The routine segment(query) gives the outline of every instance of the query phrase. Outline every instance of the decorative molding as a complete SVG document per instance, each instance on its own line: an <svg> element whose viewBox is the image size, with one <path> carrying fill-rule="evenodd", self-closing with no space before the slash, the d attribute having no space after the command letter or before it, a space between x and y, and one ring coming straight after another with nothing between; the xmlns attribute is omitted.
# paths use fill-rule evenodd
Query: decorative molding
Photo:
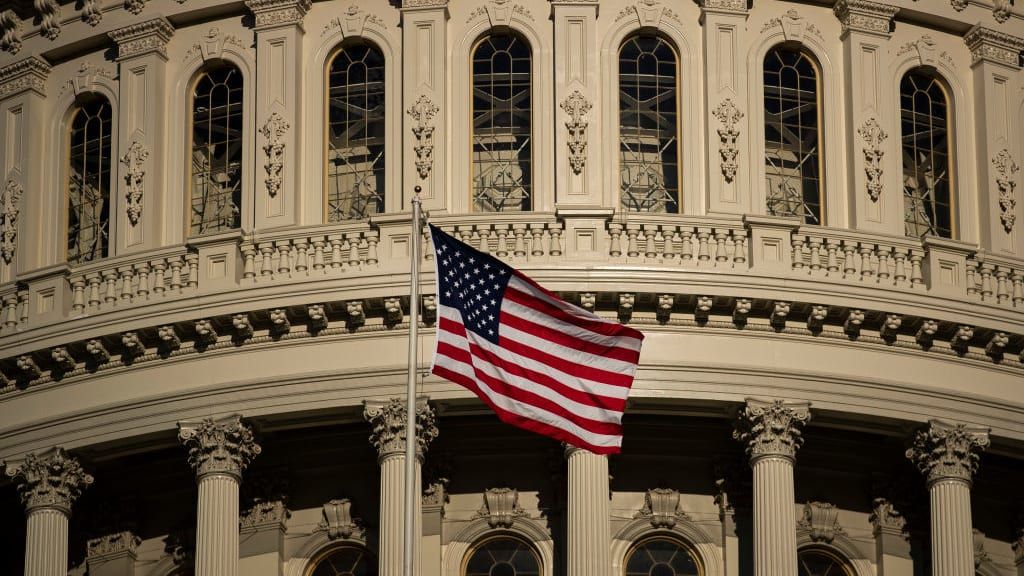
<svg viewBox="0 0 1024 576"><path fill-rule="evenodd" d="M884 154L883 144L888 137L887 133L881 126L874 117L870 117L856 130L864 142L863 152L865 161L866 187L868 194L872 201L878 201L884 186L882 178L883 171L881 162Z"/></svg>
<svg viewBox="0 0 1024 576"><path fill-rule="evenodd" d="M811 418L808 402L789 402L778 400L769 402L748 398L741 411L732 437L745 445L746 452L752 463L761 457L780 457L793 460L797 451L804 442L801 431Z"/></svg>
<svg viewBox="0 0 1024 576"><path fill-rule="evenodd" d="M479 6L470 13L467 19L467 23L486 15L489 21L491 27L500 26L509 26L513 15L518 16L520 20L526 20L533 21L534 17L527 7L517 3L510 3L509 0L491 0L485 4Z"/></svg>
<svg viewBox="0 0 1024 576"><path fill-rule="evenodd" d="M267 192L271 198L275 197L280 191L283 181L284 153L285 147L284 136L291 126L277 111L273 111L260 131L266 141L263 147L267 159L264 166L267 176L265 180Z"/></svg>
<svg viewBox="0 0 1024 576"><path fill-rule="evenodd" d="M434 129L433 120L439 109L426 94L421 94L406 112L414 119L412 130L417 142L414 148L417 157L415 163L420 178L425 179L429 176L433 163L433 137Z"/></svg>
<svg viewBox="0 0 1024 576"><path fill-rule="evenodd" d="M401 5L401 9L430 8L443 8L448 6L448 0L402 0Z"/></svg>
<svg viewBox="0 0 1024 576"><path fill-rule="evenodd" d="M747 0L698 0L703 14L709 13L743 15L748 15L748 4Z"/></svg>
<svg viewBox="0 0 1024 576"><path fill-rule="evenodd" d="M15 55L19 52L22 46L22 40L21 36L22 24L21 20L14 11L10 9L0 11L0 49Z"/></svg>
<svg viewBox="0 0 1024 576"><path fill-rule="evenodd" d="M69 515L72 506L83 490L93 483L93 477L85 472L78 461L62 448L58 447L40 454L30 453L23 461L13 464L4 462L7 476L11 478L16 485L23 504L28 512L40 508L49 508L58 510Z"/></svg>
<svg viewBox="0 0 1024 576"><path fill-rule="evenodd" d="M657 488L648 490L645 494L643 508L634 515L634 519L648 519L653 528L673 529L679 519L688 519L687 515L679 509L680 495L677 490Z"/></svg>
<svg viewBox="0 0 1024 576"><path fill-rule="evenodd" d="M199 479L210 474L224 474L239 478L252 459L261 453L261 448L255 441L251 429L242 422L240 415L233 415L216 421L210 418L199 421L184 421L178 423L179 432L178 439L188 450L188 461Z"/></svg>
<svg viewBox="0 0 1024 576"><path fill-rule="evenodd" d="M992 158L992 163L996 169L996 181L999 191L998 203L1000 210L1000 219L1007 234L1012 231L1016 219L1015 208L1016 204L1015 189L1017 185L1016 174L1020 168L1007 149L1004 148Z"/></svg>
<svg viewBox="0 0 1024 576"><path fill-rule="evenodd" d="M159 17L111 31L108 35L118 46L118 61L134 58L154 53L167 60L166 44L174 34L174 28L166 18Z"/></svg>
<svg viewBox="0 0 1024 576"><path fill-rule="evenodd" d="M72 91L76 95L86 92L90 92L96 89L97 78L113 79L114 73L107 69L87 62L82 62L75 76L65 81L60 90L60 96L68 91Z"/></svg>
<svg viewBox="0 0 1024 576"><path fill-rule="evenodd" d="M929 485L944 480L956 480L970 484L979 464L980 454L990 443L988 428L947 423L932 419L927 429L919 430L914 437L913 446L906 451L906 457L912 461L925 476Z"/></svg>
<svg viewBox="0 0 1024 576"><path fill-rule="evenodd" d="M365 24L370 23L382 28L386 26L383 20L374 14L368 13L364 11L357 5L350 5L343 16L331 19L322 29L321 37L336 29L342 32L343 37L358 36L362 36L364 32Z"/></svg>
<svg viewBox="0 0 1024 576"><path fill-rule="evenodd" d="M256 530L261 528L274 527L283 528L291 513L283 500L255 501L252 506L241 514L239 520L240 528L245 529Z"/></svg>
<svg viewBox="0 0 1024 576"><path fill-rule="evenodd" d="M245 4L253 14L255 19L254 30L259 31L286 26L301 26L304 18L311 6L311 0L246 0Z"/></svg>
<svg viewBox="0 0 1024 576"><path fill-rule="evenodd" d="M378 451L379 461L391 456L403 455L405 450L406 428L406 407L403 399L392 398L385 401L374 401L368 400L364 402L364 417L372 426L370 442ZM423 455L438 433L435 423L434 412L424 396L416 401L416 437L417 457L422 460Z"/></svg>
<svg viewBox="0 0 1024 576"><path fill-rule="evenodd" d="M1003 65L1016 69L1020 69L1020 54L1024 49L1024 39L977 24L965 34L964 39L972 55L972 66L983 61Z"/></svg>
<svg viewBox="0 0 1024 576"><path fill-rule="evenodd" d="M351 512L352 504L350 500L346 499L333 499L323 505L322 512L322 518L316 529L326 532L329 540L344 539L352 539L365 542L365 530L360 519L353 517Z"/></svg>
<svg viewBox="0 0 1024 576"><path fill-rule="evenodd" d="M96 27L102 20L102 8L100 4L100 0L83 0L82 17L81 15L82 20L91 26Z"/></svg>
<svg viewBox="0 0 1024 576"><path fill-rule="evenodd" d="M212 27L208 31L202 42L197 42L193 44L183 57L183 61L188 61L195 57L200 56L204 61L222 58L224 47L230 45L238 48L243 51L248 51L248 47L236 36L231 34L223 35L217 27Z"/></svg>
<svg viewBox="0 0 1024 576"><path fill-rule="evenodd" d="M144 181L145 173L144 166L150 154L147 148L140 141L134 140L120 160L126 167L125 180L127 188L126 195L126 209L129 221L132 226L136 226L141 218L143 207L142 203L144 190Z"/></svg>
<svg viewBox="0 0 1024 576"><path fill-rule="evenodd" d="M873 501L873 508L869 518L873 528L873 535L877 538L880 534L903 535L906 527L906 520L902 514L897 510L891 501L885 498L875 498Z"/></svg>
<svg viewBox="0 0 1024 576"><path fill-rule="evenodd" d="M57 0L33 0L33 5L40 19L40 35L54 42L59 36L61 32L60 19L60 6Z"/></svg>
<svg viewBox="0 0 1024 576"><path fill-rule="evenodd" d="M632 16L636 17L641 26L648 27L657 27L661 25L664 17L680 22L679 16L669 8L664 6L657 0L640 0L640 1L622 8L616 16L616 22Z"/></svg>
<svg viewBox="0 0 1024 576"><path fill-rule="evenodd" d="M999 23L1004 23L1011 17L1012 13L1013 4L1012 0L993 0L993 18Z"/></svg>
<svg viewBox="0 0 1024 576"><path fill-rule="evenodd" d="M582 172L586 161L587 132L588 121L584 118L591 109L592 105L579 90L575 90L561 102L560 106L570 117L565 123L568 133L567 144L569 148L569 161L574 173L578 175Z"/></svg>
<svg viewBox="0 0 1024 576"><path fill-rule="evenodd" d="M45 83L51 68L46 62L37 57L32 56L0 68L0 100L28 90L34 91L42 96L46 96Z"/></svg>
<svg viewBox="0 0 1024 576"><path fill-rule="evenodd" d="M131 531L122 531L101 536L87 541L87 560L95 560L126 555L134 557L138 547L141 543L141 539Z"/></svg>
<svg viewBox="0 0 1024 576"><path fill-rule="evenodd" d="M888 37L891 33L892 23L894 17L899 10L898 6L865 0L839 0L834 7L834 13L841 23L843 37L851 32L858 32Z"/></svg>
<svg viewBox="0 0 1024 576"><path fill-rule="evenodd" d="M529 516L518 504L518 493L516 489L502 487L486 489L483 495L484 504L475 514L474 518L486 518L489 526L493 528L503 528L507 529L513 526L517 518Z"/></svg>
<svg viewBox="0 0 1024 576"><path fill-rule="evenodd" d="M738 154L737 139L741 135L737 125L744 116L743 112L738 109L732 99L727 98L718 105L712 113L722 123L722 127L717 130L720 140L721 171L727 182L731 182L735 179L738 168Z"/></svg>
<svg viewBox="0 0 1024 576"><path fill-rule="evenodd" d="M6 185L0 195L0 255L6 264L10 265L13 260L17 246L18 221L20 212L20 203L24 190L14 170L9 173Z"/></svg>
<svg viewBox="0 0 1024 576"><path fill-rule="evenodd" d="M991 558L985 548L986 535L976 528L972 530L972 544L975 568L981 567L981 563L990 562Z"/></svg>
<svg viewBox="0 0 1024 576"><path fill-rule="evenodd" d="M123 349L122 356L130 363L132 359L145 354L145 346L142 342L138 332L131 331L123 333L121 337L122 349Z"/></svg>
<svg viewBox="0 0 1024 576"><path fill-rule="evenodd" d="M908 53L916 51L918 59L918 65L936 66L936 41L929 35L923 35L917 40L904 43L897 52L897 56L901 56Z"/></svg>
<svg viewBox="0 0 1024 576"><path fill-rule="evenodd" d="M836 536L844 532L838 522L838 510L833 504L815 501L806 503L803 510L803 516L797 523L798 528L807 531L811 540L815 542L832 543Z"/></svg>
<svg viewBox="0 0 1024 576"><path fill-rule="evenodd" d="M796 9L790 9L783 15L767 20L762 27L761 32L764 33L779 26L782 30L785 41L801 41L804 36L805 32L810 34L823 41L822 33L814 23L805 22L803 17Z"/></svg>
<svg viewBox="0 0 1024 576"><path fill-rule="evenodd" d="M957 12L965 10L969 3L969 0L949 0L952 6Z"/></svg>
<svg viewBox="0 0 1024 576"><path fill-rule="evenodd" d="M124 8L129 12L135 15L139 15L143 10L145 6L147 0L124 0Z"/></svg>

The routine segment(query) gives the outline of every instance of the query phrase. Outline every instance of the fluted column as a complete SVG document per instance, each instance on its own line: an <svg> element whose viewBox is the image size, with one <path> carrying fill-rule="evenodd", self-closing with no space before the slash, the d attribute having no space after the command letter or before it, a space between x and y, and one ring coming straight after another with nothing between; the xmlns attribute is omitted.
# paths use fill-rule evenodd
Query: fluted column
<svg viewBox="0 0 1024 576"><path fill-rule="evenodd" d="M378 452L378 463L380 467L380 505L379 576L403 576L404 502L405 441L406 409L404 400L394 398L386 401L366 401L364 405L364 416L372 426L370 440ZM433 411L427 403L427 398L417 398L416 413L417 419L417 457L414 482L419 486L423 485L421 468L423 455L437 434ZM422 502L418 499L416 503L414 534L422 534ZM414 566L419 566L418 551L414 543Z"/></svg>
<svg viewBox="0 0 1024 576"><path fill-rule="evenodd" d="M568 461L568 525L567 556L568 576L609 576L611 572L609 514L609 485L607 457L568 445L565 449L565 456Z"/></svg>
<svg viewBox="0 0 1024 576"><path fill-rule="evenodd" d="M734 438L744 443L753 469L754 515L754 576L797 575L797 553L795 499L793 477L793 468L796 452L804 442L800 431L810 419L809 402L764 401L748 399L733 434Z"/></svg>
<svg viewBox="0 0 1024 576"><path fill-rule="evenodd" d="M261 450L255 442L250 428L242 423L239 414L218 420L208 419L190 422L179 422L179 439L188 450L188 461L197 474L198 493L195 576L237 576L239 560L239 487L242 472Z"/></svg>
<svg viewBox="0 0 1024 576"><path fill-rule="evenodd" d="M30 454L20 463L6 463L6 473L16 483L27 514L27 522L25 556L25 576L66 576L68 569L68 525L72 506L84 489L93 483L93 478L83 470L78 461L58 447L39 455Z"/></svg>
<svg viewBox="0 0 1024 576"><path fill-rule="evenodd" d="M932 576L972 576L975 572L970 496L973 475L977 470L980 453L989 443L989 429L932 420L928 428L917 432L913 446L905 453L926 477L930 497Z"/></svg>

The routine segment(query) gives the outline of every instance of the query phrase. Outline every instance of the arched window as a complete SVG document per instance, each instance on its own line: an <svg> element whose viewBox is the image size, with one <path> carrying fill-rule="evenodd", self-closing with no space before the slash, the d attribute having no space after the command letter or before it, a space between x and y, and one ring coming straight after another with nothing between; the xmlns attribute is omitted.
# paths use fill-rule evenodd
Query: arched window
<svg viewBox="0 0 1024 576"><path fill-rule="evenodd" d="M854 576L847 562L831 552L817 549L800 550L798 556L798 576Z"/></svg>
<svg viewBox="0 0 1024 576"><path fill-rule="evenodd" d="M326 207L327 221L332 222L365 218L384 211L385 123L385 64L381 51L366 41L357 41L347 43L335 54L328 67L327 101L328 115L326 154Z"/></svg>
<svg viewBox="0 0 1024 576"><path fill-rule="evenodd" d="M667 537L657 536L641 541L633 547L627 555L625 565L625 576L698 576L702 574L697 560L691 550L675 540Z"/></svg>
<svg viewBox="0 0 1024 576"><path fill-rule="evenodd" d="M376 559L365 549L359 546L349 545L345 545L330 548L321 554L312 562L305 576L376 576L378 572Z"/></svg>
<svg viewBox="0 0 1024 576"><path fill-rule="evenodd" d="M108 99L92 93L80 100L70 118L67 195L67 262L72 265L86 263L109 255L111 166L112 142L112 111Z"/></svg>
<svg viewBox="0 0 1024 576"><path fill-rule="evenodd" d="M953 198L951 172L952 164L950 155L951 145L949 130L950 112L946 89L938 78L917 68L905 74L900 86L905 234L916 237L931 235L950 238L954 233Z"/></svg>
<svg viewBox="0 0 1024 576"><path fill-rule="evenodd" d="M764 60L765 161L767 212L772 215L800 217L804 223L821 225L822 221L822 196L819 74L814 62L802 49L780 46L769 51Z"/></svg>
<svg viewBox="0 0 1024 576"><path fill-rule="evenodd" d="M679 212L679 159L678 94L678 57L673 47L658 35L640 34L627 38L619 51L619 162L621 203L624 210L663 213Z"/></svg>
<svg viewBox="0 0 1024 576"><path fill-rule="evenodd" d="M463 576L541 576L541 563L538 555L527 543L517 538L505 536L500 536L487 540L476 546L467 558L463 572Z"/></svg>
<svg viewBox="0 0 1024 576"><path fill-rule="evenodd" d="M473 84L472 105L472 144L473 166L472 183L473 209L480 212L523 211L532 210L532 156L531 49L525 40L509 31L492 33L481 39L473 50L472 63Z"/></svg>
<svg viewBox="0 0 1024 576"><path fill-rule="evenodd" d="M190 235L200 235L240 228L241 222L243 135L243 78L238 68L229 63L221 61L206 68L198 76L194 84L192 100L190 187Z"/></svg>

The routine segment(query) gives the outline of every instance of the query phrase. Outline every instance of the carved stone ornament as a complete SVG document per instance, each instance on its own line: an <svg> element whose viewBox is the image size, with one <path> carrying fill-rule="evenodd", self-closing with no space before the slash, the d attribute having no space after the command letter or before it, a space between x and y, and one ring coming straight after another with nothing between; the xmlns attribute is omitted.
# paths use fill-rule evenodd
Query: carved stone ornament
<svg viewBox="0 0 1024 576"><path fill-rule="evenodd" d="M914 41L903 44L897 53L897 57L915 51L918 58L918 65L936 66L936 43L930 35L922 35L919 39Z"/></svg>
<svg viewBox="0 0 1024 576"><path fill-rule="evenodd" d="M864 142L863 150L865 161L865 173L867 178L866 189L872 201L877 201L883 190L883 184L882 177L883 171L881 164L884 153L882 146L888 135L874 117L868 119L856 130Z"/></svg>
<svg viewBox="0 0 1024 576"><path fill-rule="evenodd" d="M45 97L46 79L52 69L46 62L36 57L29 57L0 68L0 100L28 90L34 91Z"/></svg>
<svg viewBox="0 0 1024 576"><path fill-rule="evenodd" d="M431 171L433 163L433 137L434 129L433 120L439 109L427 95L420 95L407 111L414 121L412 130L417 142L414 148L416 155L415 165L421 179L426 179Z"/></svg>
<svg viewBox="0 0 1024 576"><path fill-rule="evenodd" d="M873 527L873 533L876 537L881 533L897 535L903 535L906 525L906 520L903 516L894 506L892 502L885 498L875 498L873 502L873 509L869 519Z"/></svg>
<svg viewBox="0 0 1024 576"><path fill-rule="evenodd" d="M102 9L100 5L100 0L83 0L82 11L82 20L95 28L102 20Z"/></svg>
<svg viewBox="0 0 1024 576"><path fill-rule="evenodd" d="M748 4L747 0L698 0L703 12L733 14L748 14Z"/></svg>
<svg viewBox="0 0 1024 576"><path fill-rule="evenodd" d="M107 35L118 45L118 61L137 57L152 53L155 53L166 59L166 45L174 32L173 26L163 17L153 19L127 26L113 31Z"/></svg>
<svg viewBox="0 0 1024 576"><path fill-rule="evenodd" d="M514 523L516 518L528 516L526 512L518 504L518 491L507 487L486 489L483 496L484 504L482 508L478 510L476 517L487 518L488 523L491 528L510 528Z"/></svg>
<svg viewBox="0 0 1024 576"><path fill-rule="evenodd" d="M843 532L838 523L838 509L830 503L816 502L807 502L804 507L802 517L798 522L798 527L808 532L810 539L814 542L832 543L836 535Z"/></svg>
<svg viewBox="0 0 1024 576"><path fill-rule="evenodd" d="M124 8L129 12L136 15L140 14L143 10L145 6L146 0L124 0Z"/></svg>
<svg viewBox="0 0 1024 576"><path fill-rule="evenodd" d="M23 188L18 180L12 173L8 179L6 185L0 195L0 256L6 264L10 265L16 252L17 227L20 210L20 202L23 195Z"/></svg>
<svg viewBox="0 0 1024 576"><path fill-rule="evenodd" d="M971 28L964 36L964 40L972 54L972 65L983 61L1002 65L1018 70L1020 66L1020 54L1024 49L1024 39L989 28L984 27L979 24Z"/></svg>
<svg viewBox="0 0 1024 576"><path fill-rule="evenodd" d="M44 37L52 41L56 40L59 36L61 31L60 20L60 6L56 0L33 0L33 5L40 18L40 34Z"/></svg>
<svg viewBox="0 0 1024 576"><path fill-rule="evenodd" d="M805 32L811 34L820 39L822 35L820 31L815 24L806 22L804 18L795 9L790 9L784 15L767 20L761 29L762 33L777 27L781 28L784 37L786 41L801 41Z"/></svg>
<svg viewBox="0 0 1024 576"><path fill-rule="evenodd" d="M31 453L22 461L14 465L5 462L6 474L14 481L27 512L40 508L53 508L70 515L71 508L83 490L93 483L93 477L85 472L77 460L69 455L63 448L59 447L38 455Z"/></svg>
<svg viewBox="0 0 1024 576"><path fill-rule="evenodd" d="M87 541L87 558L91 560L105 558L127 555L134 556L138 547L141 542L140 538L130 531L122 531L101 536Z"/></svg>
<svg viewBox="0 0 1024 576"><path fill-rule="evenodd" d="M969 2L968 0L949 0L953 8L958 11L963 11L968 6Z"/></svg>
<svg viewBox="0 0 1024 576"><path fill-rule="evenodd" d="M954 480L970 483L979 465L980 454L989 444L989 429L959 424L955 425L933 420L927 429L918 431L915 436L913 446L906 451L906 455L926 477L929 485L942 480Z"/></svg>
<svg viewBox="0 0 1024 576"><path fill-rule="evenodd" d="M12 54L16 54L20 51L22 44L21 32L22 26L21 20L14 11L10 9L0 11L0 50L8 52Z"/></svg>
<svg viewBox="0 0 1024 576"><path fill-rule="evenodd" d="M591 109L592 105L579 90L574 90L572 94L565 98L560 105L569 117L565 123L568 133L569 161L574 173L578 175L582 172L586 161L587 131L588 121L584 118Z"/></svg>
<svg viewBox="0 0 1024 576"><path fill-rule="evenodd" d="M246 46L237 36L230 34L222 34L218 27L211 27L201 42L194 43L184 56L184 60L187 61L198 56L205 61L222 58L224 47L230 45L242 50L246 50Z"/></svg>
<svg viewBox="0 0 1024 576"><path fill-rule="evenodd" d="M336 29L342 32L343 37L358 36L362 36L366 23L372 23L379 27L384 27L386 23L377 16L366 12L356 5L350 5L343 16L331 19L323 28L321 36L326 35Z"/></svg>
<svg viewBox="0 0 1024 576"><path fill-rule="evenodd" d="M247 510L240 515L240 527L244 529L258 529L264 527L276 527L281 526L287 521L291 514L284 501L279 500L261 501L256 502Z"/></svg>
<svg viewBox="0 0 1024 576"><path fill-rule="evenodd" d="M269 117L260 131L266 141L263 148L266 155L265 170L267 175L265 182L268 194L273 198L279 193L283 180L284 154L285 146L284 137L291 125L275 110Z"/></svg>
<svg viewBox="0 0 1024 576"><path fill-rule="evenodd" d="M242 422L239 415L233 415L216 421L210 418L200 421L180 422L178 438L188 451L188 461L200 479L207 474L225 474L239 478L246 467L262 450L255 441L251 429Z"/></svg>
<svg viewBox="0 0 1024 576"><path fill-rule="evenodd" d="M380 460L389 456L404 454L406 435L406 409L404 399L394 398L385 401L365 401L364 416L371 424L370 442L377 449ZM418 399L416 406L416 441L417 454L420 459L438 433L435 423L434 411L424 399Z"/></svg>
<svg viewBox="0 0 1024 576"><path fill-rule="evenodd" d="M1011 232L1015 223L1016 216L1015 212L1016 200L1015 196L1016 180L1016 174L1020 168L1007 149L1004 148L991 160L996 169L996 180L999 191L998 203L1000 210L1000 218L1007 233Z"/></svg>
<svg viewBox="0 0 1024 576"><path fill-rule="evenodd" d="M255 21L254 29L258 31L285 26L301 25L304 17L311 7L311 0L246 0L246 5L254 15Z"/></svg>
<svg viewBox="0 0 1024 576"><path fill-rule="evenodd" d="M149 156L149 150L138 140L132 142L127 152L119 159L126 167L125 179L127 188L126 195L126 209L129 221L133 227L137 225L142 215L142 203L145 172L143 168Z"/></svg>
<svg viewBox="0 0 1024 576"><path fill-rule="evenodd" d="M899 6L867 0L839 0L834 7L834 13L840 21L843 35L853 32L858 32L889 37L891 29L891 24L895 15L899 10Z"/></svg>
<svg viewBox="0 0 1024 576"><path fill-rule="evenodd" d="M326 531L329 540L348 539L365 540L365 532L360 519L351 517L352 502L348 499L334 499L324 504L322 512L323 517L318 526L319 530Z"/></svg>
<svg viewBox="0 0 1024 576"><path fill-rule="evenodd" d="M70 91L77 95L96 91L98 78L113 79L114 75L110 70L87 62L82 62L74 76L66 81L62 84L60 94L63 95L66 91Z"/></svg>
<svg viewBox="0 0 1024 576"><path fill-rule="evenodd" d="M641 26L646 27L657 27L661 25L663 18L670 18L678 22L680 17L669 8L663 5L657 0L640 0L634 4L624 7L616 16L616 21L620 21L624 19L632 16L636 17Z"/></svg>
<svg viewBox="0 0 1024 576"><path fill-rule="evenodd" d="M510 0L489 0L491 1L479 6L471 12L468 17L467 22L473 21L480 16L487 15L491 27L502 26L508 26L514 14L521 20L534 20L531 11L522 5L508 2ZM405 1L405 6L409 3Z"/></svg>
<svg viewBox="0 0 1024 576"><path fill-rule="evenodd" d="M722 127L717 130L721 143L720 149L721 163L721 170L727 182L732 182L735 178L738 168L738 153L737 140L740 134L737 124L744 117L744 113L738 109L732 99L724 99L712 113L721 122Z"/></svg>
<svg viewBox="0 0 1024 576"><path fill-rule="evenodd" d="M678 520L686 518L686 514L679 510L680 495L676 490L658 488L648 490L645 495L643 508L635 514L634 518L648 519L654 528L665 528L669 529L675 526Z"/></svg>
<svg viewBox="0 0 1024 576"><path fill-rule="evenodd" d="M1012 0L994 0L993 5L993 18L999 23L1004 23L1009 19L1012 13L1013 4Z"/></svg>
<svg viewBox="0 0 1024 576"><path fill-rule="evenodd" d="M744 444L752 463L762 457L782 457L792 460L804 441L800 430L808 423L811 417L809 403L787 402L777 400L770 402L748 399L740 414L733 437Z"/></svg>

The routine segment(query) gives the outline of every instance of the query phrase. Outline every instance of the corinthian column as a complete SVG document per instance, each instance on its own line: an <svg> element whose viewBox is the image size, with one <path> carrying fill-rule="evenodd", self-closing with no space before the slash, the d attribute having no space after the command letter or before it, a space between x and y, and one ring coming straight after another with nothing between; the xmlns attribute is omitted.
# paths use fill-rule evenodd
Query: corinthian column
<svg viewBox="0 0 1024 576"><path fill-rule="evenodd" d="M607 457L567 445L565 449L565 456L568 461L568 529L567 551L568 576L609 576L611 568L609 518L609 486Z"/></svg>
<svg viewBox="0 0 1024 576"><path fill-rule="evenodd" d="M201 421L179 422L179 439L188 450L188 462L196 472L198 485L198 510L197 514L195 576L237 576L239 559L239 487L242 472L261 450L255 442L250 428L242 423L239 415L233 415L219 420L207 419Z"/></svg>
<svg viewBox="0 0 1024 576"><path fill-rule="evenodd" d="M381 469L380 494L379 576L403 576L404 517L405 493L404 489L406 408L404 400L394 398L386 401L366 401L364 405L364 416L372 426L370 440L378 452L378 463ZM417 460L415 467L415 484L422 486L421 471L423 455L438 433L433 411L427 403L427 398L417 398L416 412ZM416 524L413 534L421 534L422 502L417 498L414 516ZM414 566L419 567L418 552L414 543Z"/></svg>
<svg viewBox="0 0 1024 576"><path fill-rule="evenodd" d="M932 576L973 576L975 572L970 495L973 474L977 471L980 451L989 445L989 429L932 420L928 428L917 432L913 446L905 453L926 477L930 497Z"/></svg>
<svg viewBox="0 0 1024 576"><path fill-rule="evenodd" d="M733 434L734 438L745 444L754 475L754 576L773 576L797 574L797 555L795 503L793 468L796 452L803 443L801 429L810 419L809 402L764 401L748 399Z"/></svg>
<svg viewBox="0 0 1024 576"><path fill-rule="evenodd" d="M93 478L83 470L78 461L58 447L39 455L31 454L17 464L5 463L7 475L13 479L16 484L27 513L25 560L25 576L66 576L68 569L68 524L72 506L84 489L93 483Z"/></svg>

